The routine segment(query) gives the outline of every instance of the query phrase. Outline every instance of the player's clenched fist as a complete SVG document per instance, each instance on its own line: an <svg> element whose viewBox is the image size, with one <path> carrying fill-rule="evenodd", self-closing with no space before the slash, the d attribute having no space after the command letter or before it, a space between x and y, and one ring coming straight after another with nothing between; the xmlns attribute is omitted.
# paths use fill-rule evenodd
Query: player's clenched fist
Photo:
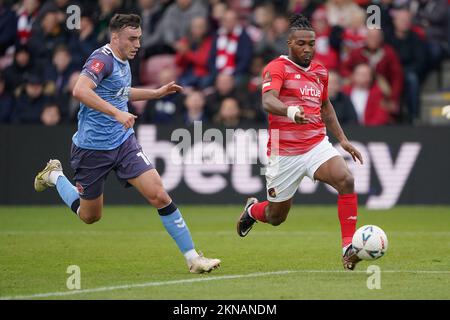
<svg viewBox="0 0 450 320"><path fill-rule="evenodd" d="M128 129L134 126L135 120L138 117L130 113L124 111L120 111L116 116L115 119L119 122L127 129Z"/></svg>
<svg viewBox="0 0 450 320"><path fill-rule="evenodd" d="M295 113L295 122L298 124L304 124L309 123L309 121L306 117L303 107L300 106L299 109L299 111Z"/></svg>
<svg viewBox="0 0 450 320"><path fill-rule="evenodd" d="M287 116L294 122L298 124L305 124L309 122L310 121L306 118L305 113L303 107L299 106L289 106L287 110Z"/></svg>

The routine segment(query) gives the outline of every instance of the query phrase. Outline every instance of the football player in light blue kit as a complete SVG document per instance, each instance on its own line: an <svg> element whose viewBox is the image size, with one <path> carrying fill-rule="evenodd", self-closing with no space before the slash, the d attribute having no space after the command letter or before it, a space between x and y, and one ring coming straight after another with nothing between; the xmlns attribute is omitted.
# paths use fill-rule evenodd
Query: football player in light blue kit
<svg viewBox="0 0 450 320"><path fill-rule="evenodd" d="M174 240L186 259L190 272L195 273L209 272L219 266L221 260L205 258L196 251L188 228L180 212L163 187L160 176L137 142L133 128L136 116L128 112L127 104L129 100L133 101L155 99L170 94L181 91L181 87L172 82L156 90L131 88L131 72L128 60L133 59L140 47L141 30L140 25L140 16L117 14L110 21L111 42L94 51L85 64L72 94L81 102L78 117L78 130L72 138L71 165L75 172L74 177L76 187L64 176L60 160L50 160L45 168L35 178L35 191L42 191L49 187L55 186L62 200L86 223L90 224L99 220L102 214L104 181L111 171L115 171L120 182L125 186L134 186L158 211L164 227Z"/></svg>

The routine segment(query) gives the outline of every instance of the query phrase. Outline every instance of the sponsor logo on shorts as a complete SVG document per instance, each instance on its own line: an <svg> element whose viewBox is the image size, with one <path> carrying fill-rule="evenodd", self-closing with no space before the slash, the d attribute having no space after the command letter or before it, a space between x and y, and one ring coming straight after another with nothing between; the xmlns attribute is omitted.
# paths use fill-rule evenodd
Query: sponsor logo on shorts
<svg viewBox="0 0 450 320"><path fill-rule="evenodd" d="M276 193L275 188L270 188L268 191L269 196L273 198L277 197L276 196Z"/></svg>
<svg viewBox="0 0 450 320"><path fill-rule="evenodd" d="M79 195L83 195L84 193L84 189L82 185L78 182L76 182L76 187L79 194Z"/></svg>

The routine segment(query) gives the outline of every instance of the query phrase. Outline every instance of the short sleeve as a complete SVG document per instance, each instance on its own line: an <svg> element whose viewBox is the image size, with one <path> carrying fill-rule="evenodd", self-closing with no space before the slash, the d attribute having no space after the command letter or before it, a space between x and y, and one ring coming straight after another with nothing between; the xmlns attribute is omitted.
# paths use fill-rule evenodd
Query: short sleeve
<svg viewBox="0 0 450 320"><path fill-rule="evenodd" d="M263 80L262 85L262 93L269 92L267 91L274 90L280 92L282 86L284 81L284 64L280 63L274 62L270 63L264 68L262 76Z"/></svg>
<svg viewBox="0 0 450 320"><path fill-rule="evenodd" d="M82 69L81 74L88 77L97 85L105 78L111 74L113 70L113 59L112 55L106 54L101 51L97 52L94 52L88 59Z"/></svg>

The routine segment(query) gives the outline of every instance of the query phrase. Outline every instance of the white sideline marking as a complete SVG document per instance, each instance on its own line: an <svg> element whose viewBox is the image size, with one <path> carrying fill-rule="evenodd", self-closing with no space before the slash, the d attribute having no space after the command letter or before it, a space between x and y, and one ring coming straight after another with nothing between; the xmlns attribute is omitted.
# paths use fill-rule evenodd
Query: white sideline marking
<svg viewBox="0 0 450 320"><path fill-rule="evenodd" d="M208 281L221 280L244 278L260 277L265 276L290 274L295 273L345 273L349 274L356 273L368 273L362 270L349 272L344 270L281 270L283 271L264 272L236 275L215 276L204 278L186 279L166 281L146 282L146 283L123 285L104 287L70 291L45 293L28 295L0 297L0 300L31 299L74 295L78 294L110 291L137 288L161 286L179 284L191 283ZM386 270L380 272L385 273L405 273L428 274L450 274L450 271L411 270Z"/></svg>

